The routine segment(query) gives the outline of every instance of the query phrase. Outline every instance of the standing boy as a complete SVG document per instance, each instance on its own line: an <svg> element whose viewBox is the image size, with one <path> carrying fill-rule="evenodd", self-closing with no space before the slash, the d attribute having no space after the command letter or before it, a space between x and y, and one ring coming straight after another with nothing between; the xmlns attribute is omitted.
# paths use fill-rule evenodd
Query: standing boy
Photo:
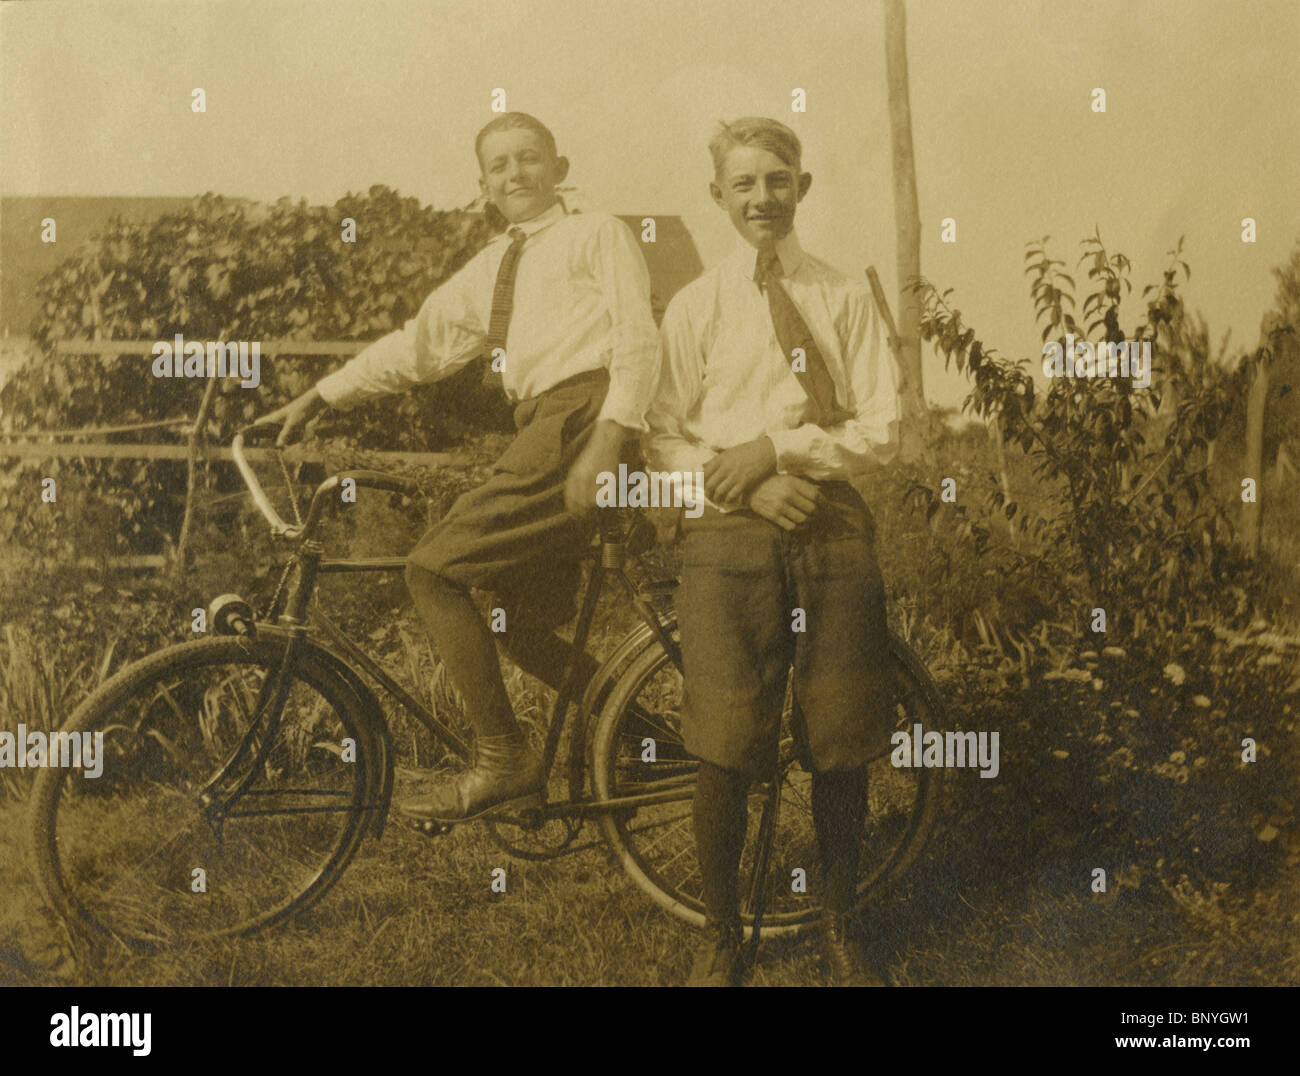
<svg viewBox="0 0 1300 1076"><path fill-rule="evenodd" d="M657 335L651 313L649 277L641 252L626 225L606 214L567 214L555 190L569 172L549 129L526 113L507 113L489 122L476 137L482 191L512 225L428 297L414 319L371 345L312 389L263 420L285 422L278 443L284 444L325 405L345 410L363 400L449 376L481 354L492 356L515 407L517 434L484 484L459 498L444 518L423 537L408 558L406 578L417 608L475 729L475 766L400 808L418 820L455 820L476 817L498 806L520 807L537 802L546 777L520 729L505 688L494 643L498 637L517 664L558 689L571 654L553 630L572 617L582 555L594 534L593 509L599 472L616 470L624 438L647 429L644 419L657 375ZM506 615L506 633L493 635L470 597L470 587L490 591Z"/></svg>
<svg viewBox="0 0 1300 1076"><path fill-rule="evenodd" d="M737 888L750 782L774 773L780 720L790 665L813 766L812 806L822 863L825 956L834 982L879 985L883 980L868 965L851 928L866 801L869 748L891 725L883 676L888 660L883 584L875 556L873 519L849 481L897 452L899 409L894 374L868 290L800 249L793 217L813 178L801 170L801 146L793 130L771 119L747 118L722 126L710 144L715 174L709 190L742 238L735 252L672 298L662 323L662 376L651 414L647 453L660 471L703 472L709 503L700 519L687 519L678 612L684 665L684 734L687 748L701 760L694 806L694 826L703 881L707 937L691 971L690 985L734 985L739 982L741 933Z"/></svg>

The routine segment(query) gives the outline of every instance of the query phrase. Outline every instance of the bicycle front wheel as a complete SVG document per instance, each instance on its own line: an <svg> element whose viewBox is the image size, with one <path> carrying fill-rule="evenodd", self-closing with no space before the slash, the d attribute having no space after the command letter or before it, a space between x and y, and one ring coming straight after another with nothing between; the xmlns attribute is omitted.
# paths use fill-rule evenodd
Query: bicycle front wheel
<svg viewBox="0 0 1300 1076"><path fill-rule="evenodd" d="M319 897L346 864L360 840L369 787L367 752L374 750L355 692L307 645L300 652L278 709L274 689L285 649L283 640L220 637L172 646L120 671L89 697L54 736L81 747L82 767L42 769L33 788L33 849L37 880L51 906L100 941L113 939L132 948L164 946L244 933L265 926Z"/></svg>
<svg viewBox="0 0 1300 1076"><path fill-rule="evenodd" d="M681 732L682 677L666 652L651 640L623 672L603 707L593 739L592 761L594 789L601 800L640 796L635 805L602 813L601 826L614 854L636 885L661 907L693 925L704 925L703 889L693 836L692 803L698 762L687 754ZM783 717L777 779L781 782L763 886L762 932L775 936L795 933L814 925L822 910L818 882L820 866L811 808L811 772L800 761L788 706ZM857 907L864 907L910 865L933 828L940 792L939 770L899 770L891 765L887 738L869 766L868 813L862 838ZM942 727L941 699L918 657L895 636L890 640L897 691L896 727L909 729L917 721L929 728ZM747 934L752 931L754 905L759 899L760 819L773 790L766 782L751 787L747 833L740 866L741 917Z"/></svg>

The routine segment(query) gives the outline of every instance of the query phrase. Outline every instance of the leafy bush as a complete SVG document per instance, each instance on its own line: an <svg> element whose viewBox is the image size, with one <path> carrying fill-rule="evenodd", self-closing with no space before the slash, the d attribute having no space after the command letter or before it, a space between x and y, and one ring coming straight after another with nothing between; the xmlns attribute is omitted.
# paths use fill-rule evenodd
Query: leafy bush
<svg viewBox="0 0 1300 1076"><path fill-rule="evenodd" d="M1224 600L1223 578L1248 576L1251 568L1234 547L1232 522L1209 493L1208 449L1231 406L1233 381L1217 368L1176 359L1183 308L1177 289L1189 272L1178 242L1161 284L1146 287L1147 307L1129 336L1120 326L1122 297L1130 291L1127 257L1108 253L1098 237L1084 241L1083 258L1095 288L1084 300L1082 313L1095 319L1083 328L1074 318L1074 282L1046 252L1043 241L1030 244L1031 291L1044 342L1053 339L1064 351L1068 337L1099 347L1131 341L1152 347L1151 388L1138 388L1126 377L1056 377L1040 397L1024 360L1009 362L979 340L934 285L922 280L916 286L924 304L921 331L959 371L968 371L974 384L965 406L984 419L997 419L1003 441L1024 451L1041 483L1061 494L1045 512L1022 515L1028 533L1059 562L1058 582L1076 581L1071 590L1079 610L1105 609L1111 628L1140 633L1149 618L1177 630L1214 607L1244 624L1253 613ZM1009 518L1019 510L998 492L993 498ZM1171 414L1159 414L1163 393L1177 398Z"/></svg>
<svg viewBox="0 0 1300 1076"><path fill-rule="evenodd" d="M282 199L271 206L205 194L185 210L144 223L117 221L37 285L43 309L32 331L44 354L18 370L0 392L0 429L6 432L128 425L195 416L208 380L153 377L151 357L126 356L97 360L53 353L55 341L77 339L169 339L177 332L191 340L372 339L404 324L432 290L479 251L497 227L478 211L438 211L377 185L366 195L349 195L328 208ZM185 469L179 461L90 460L21 464L0 487L0 536L63 558L77 548L70 533L77 519L99 511L117 552L157 552L179 528ZM504 426L502 407L472 367L457 377L334 416L332 434L342 445L415 451L440 449L459 437ZM262 384L254 392L228 377L218 387L204 433L217 440L303 391L329 369L319 361L272 357L262 364ZM32 493L38 476L56 476L61 493L55 504L41 504ZM235 475L223 467L216 490L238 490ZM342 242L342 221L350 217L356 224L356 243Z"/></svg>
<svg viewBox="0 0 1300 1076"><path fill-rule="evenodd" d="M1295 738L1300 666L1294 639L1266 630L1267 575L1238 552L1232 520L1212 495L1211 447L1247 383L1243 375L1212 360L1205 330L1185 317L1178 289L1189 273L1178 244L1161 284L1147 287L1145 309L1128 335L1119 323L1130 263L1094 238L1082 244L1091 290L1083 301L1084 327L1073 317L1075 284L1040 242L1029 244L1031 292L1044 341L1151 342L1154 364L1151 388L1142 390L1123 377L1057 378L1039 392L1024 360L1009 362L980 340L934 284L916 282L923 302L922 335L973 381L966 405L1002 438L1018 501L1007 504L994 445L934 446L922 460L883 479L878 502L890 537L881 560L909 616L938 628L929 641L950 632L944 683L958 727L1002 730L1001 810L988 831L1015 846L1086 857L1128 886L1155 882L1171 893L1185 879L1257 880L1284 861L1300 862L1294 786L1300 767ZM957 477L960 503L946 503L940 494L943 477ZM1108 613L1104 633L1088 631L1097 606ZM1241 761L1246 736L1258 743L1258 761Z"/></svg>
<svg viewBox="0 0 1300 1076"><path fill-rule="evenodd" d="M1205 878L1257 884L1284 862L1300 863L1300 836L1294 778L1300 768L1295 732L1300 688L1295 651L1260 629L1237 635L1203 625L1156 639L1093 649L1083 637L1065 638L1046 627L1017 646L1015 658L991 645L973 654L947 686L954 709L972 727L1001 729L1002 779L1010 794L998 827L1046 855L1072 848L1128 885ZM1243 739L1256 741L1257 761L1243 762Z"/></svg>

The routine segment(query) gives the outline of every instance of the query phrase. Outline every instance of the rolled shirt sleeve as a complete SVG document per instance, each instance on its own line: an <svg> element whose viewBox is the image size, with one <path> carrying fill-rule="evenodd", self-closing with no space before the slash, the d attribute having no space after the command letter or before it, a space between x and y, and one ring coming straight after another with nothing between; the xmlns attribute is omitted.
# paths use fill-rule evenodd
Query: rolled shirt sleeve
<svg viewBox="0 0 1300 1076"><path fill-rule="evenodd" d="M481 269L477 258L429 295L416 315L402 327L372 343L336 371L320 380L316 387L324 402L334 409L347 410L365 400L402 391L416 383L437 381L454 373L482 353L486 329L471 300L471 288L483 286Z"/></svg>
<svg viewBox="0 0 1300 1076"><path fill-rule="evenodd" d="M649 430L646 416L655 392L659 366L659 339L651 311L651 283L644 257L631 230L617 218L607 217L594 231L589 255L607 306L611 323L609 365L610 385L598 419L611 420L626 428L644 433Z"/></svg>

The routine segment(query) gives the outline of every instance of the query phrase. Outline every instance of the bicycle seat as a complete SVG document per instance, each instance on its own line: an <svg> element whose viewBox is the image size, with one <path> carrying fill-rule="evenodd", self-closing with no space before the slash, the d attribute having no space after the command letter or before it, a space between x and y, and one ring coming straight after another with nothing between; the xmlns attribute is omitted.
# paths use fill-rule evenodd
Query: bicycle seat
<svg viewBox="0 0 1300 1076"><path fill-rule="evenodd" d="M616 507L599 509L598 539L601 544L612 543L625 544L629 555L637 556L653 548L657 543L657 534L654 525L640 509Z"/></svg>

